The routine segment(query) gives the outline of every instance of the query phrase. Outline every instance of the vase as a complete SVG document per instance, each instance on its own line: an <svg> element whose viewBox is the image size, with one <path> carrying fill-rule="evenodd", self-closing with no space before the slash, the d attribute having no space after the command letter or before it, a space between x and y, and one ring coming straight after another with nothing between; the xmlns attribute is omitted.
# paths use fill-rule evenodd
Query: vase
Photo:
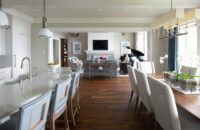
<svg viewBox="0 0 200 130"><path fill-rule="evenodd" d="M170 83L175 86L178 86L178 82L176 78L178 76L176 74L170 73L169 80L170 78Z"/></svg>

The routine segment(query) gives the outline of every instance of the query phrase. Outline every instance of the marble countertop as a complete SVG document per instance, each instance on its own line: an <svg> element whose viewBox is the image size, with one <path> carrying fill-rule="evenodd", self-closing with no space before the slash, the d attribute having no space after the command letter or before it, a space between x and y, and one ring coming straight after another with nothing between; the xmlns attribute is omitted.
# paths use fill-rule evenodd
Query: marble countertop
<svg viewBox="0 0 200 130"><path fill-rule="evenodd" d="M54 89L57 83L62 82L70 77L71 77L72 73L71 69L66 67L67 68L62 68L60 69L56 72L40 72L37 76L33 76L31 79L27 79L23 81L20 84L19 82L14 84L7 84L5 83L0 85L0 124L4 122L5 120L9 119L9 115L11 115L17 112L20 106L24 105L24 104L33 100L40 96L44 93L48 91L50 89Z"/></svg>

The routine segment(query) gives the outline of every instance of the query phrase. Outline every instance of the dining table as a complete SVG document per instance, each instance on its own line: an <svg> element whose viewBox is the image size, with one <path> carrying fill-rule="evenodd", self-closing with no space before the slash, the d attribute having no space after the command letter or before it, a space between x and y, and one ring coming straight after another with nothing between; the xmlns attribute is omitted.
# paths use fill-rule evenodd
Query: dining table
<svg viewBox="0 0 200 130"><path fill-rule="evenodd" d="M176 103L178 107L193 117L199 121L200 121L200 94L184 94L178 91L172 87L172 84L166 83L172 88ZM147 76L151 76L164 82L163 78L163 74L150 74Z"/></svg>
<svg viewBox="0 0 200 130"><path fill-rule="evenodd" d="M55 71L42 71L35 75L30 78L28 78L24 80L19 80L19 82L11 82L16 80L15 79L8 81L3 82L5 83L0 84L0 124L1 124L8 120L19 111L19 108L25 104L34 100L42 95L50 89L54 90L57 84L61 82L63 82L69 78L73 73L69 67L64 67L66 68L61 68L54 72Z"/></svg>

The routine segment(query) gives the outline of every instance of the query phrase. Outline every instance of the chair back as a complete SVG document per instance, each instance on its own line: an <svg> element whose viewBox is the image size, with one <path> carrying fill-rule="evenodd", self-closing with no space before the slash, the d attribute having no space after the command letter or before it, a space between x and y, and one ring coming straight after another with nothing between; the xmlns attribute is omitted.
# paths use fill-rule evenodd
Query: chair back
<svg viewBox="0 0 200 130"><path fill-rule="evenodd" d="M143 72L146 73L150 74L154 74L155 72L154 62L149 61L146 61L142 62L138 62L138 69Z"/></svg>
<svg viewBox="0 0 200 130"><path fill-rule="evenodd" d="M45 128L45 125L49 108L49 107L52 91L50 90L35 100L21 107L20 106L19 112L19 116L17 122L16 129L19 130L41 130Z"/></svg>
<svg viewBox="0 0 200 130"><path fill-rule="evenodd" d="M148 76L148 81L150 86L151 92L151 98L154 109L155 115L157 120L164 130L181 130L180 120L179 117L175 101L173 93L171 89L167 84L163 83L160 81L154 78Z"/></svg>
<svg viewBox="0 0 200 130"><path fill-rule="evenodd" d="M66 107L68 96L69 98L69 91L71 83L72 78L71 77L66 80L56 85L56 86L53 98L52 99L52 111L50 111L55 113L53 114L58 114L60 111Z"/></svg>
<svg viewBox="0 0 200 130"><path fill-rule="evenodd" d="M77 87L79 75L79 71L77 71L73 74L72 78L70 90L70 93L71 97L75 97L74 96L76 92L76 90L78 86Z"/></svg>
<svg viewBox="0 0 200 130"><path fill-rule="evenodd" d="M197 76L199 73L198 67L194 67L186 66L182 65L180 69L180 73L181 73L192 76Z"/></svg>
<svg viewBox="0 0 200 130"><path fill-rule="evenodd" d="M139 96L139 93L137 89L137 82L134 68L132 66L128 65L127 66L127 67L129 75L131 86L132 90Z"/></svg>
<svg viewBox="0 0 200 130"><path fill-rule="evenodd" d="M151 92L149 87L149 83L148 82L146 73L143 72L139 70L135 69L135 73L137 81L137 86L140 98L143 103L148 110L149 112L153 112L151 104L150 96L151 98Z"/></svg>

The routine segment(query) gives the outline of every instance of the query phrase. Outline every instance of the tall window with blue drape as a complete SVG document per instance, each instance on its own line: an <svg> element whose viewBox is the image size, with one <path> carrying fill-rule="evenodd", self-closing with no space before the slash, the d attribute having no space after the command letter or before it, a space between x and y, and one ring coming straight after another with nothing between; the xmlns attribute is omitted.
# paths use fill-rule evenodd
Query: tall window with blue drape
<svg viewBox="0 0 200 130"><path fill-rule="evenodd" d="M176 37L172 37L174 38L169 38L169 42L168 57L168 70L171 71L177 71L177 65L178 67L177 62L177 50L178 38ZM174 34L178 33L177 32L177 28L174 28Z"/></svg>

